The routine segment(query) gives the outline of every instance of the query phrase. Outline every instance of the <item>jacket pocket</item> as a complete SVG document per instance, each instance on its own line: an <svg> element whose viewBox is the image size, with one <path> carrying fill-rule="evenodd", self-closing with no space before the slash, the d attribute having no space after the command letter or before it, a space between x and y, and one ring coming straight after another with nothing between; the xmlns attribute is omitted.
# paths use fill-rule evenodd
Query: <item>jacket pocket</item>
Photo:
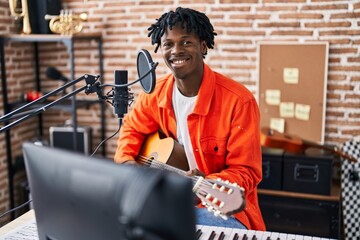
<svg viewBox="0 0 360 240"><path fill-rule="evenodd" d="M207 137L200 140L202 150L204 154L220 156L225 155L226 151L226 139L221 139L214 137Z"/></svg>
<svg viewBox="0 0 360 240"><path fill-rule="evenodd" d="M226 139L221 139L214 137L207 137L200 140L201 147L204 159L208 168L210 172L211 173L218 172L224 168L225 167L226 149L227 142Z"/></svg>

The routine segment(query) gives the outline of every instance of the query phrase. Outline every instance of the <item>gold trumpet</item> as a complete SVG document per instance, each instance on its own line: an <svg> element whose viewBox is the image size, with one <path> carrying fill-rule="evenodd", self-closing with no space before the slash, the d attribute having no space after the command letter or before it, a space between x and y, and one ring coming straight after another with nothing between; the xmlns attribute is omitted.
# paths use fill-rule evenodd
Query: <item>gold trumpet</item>
<svg viewBox="0 0 360 240"><path fill-rule="evenodd" d="M83 28L83 21L87 21L87 14L85 13L81 13L80 15L76 15L72 14L72 11L68 10L61 10L59 15L45 15L45 20L50 20L49 25L50 30L54 33L56 33L64 35L71 35L80 32Z"/></svg>
<svg viewBox="0 0 360 240"><path fill-rule="evenodd" d="M21 0L21 5L19 8L18 4L18 0L9 0L9 4L11 15L16 19L14 20L19 20L21 17L23 21L22 28L22 33L25 34L30 34L31 32L30 18L29 17L28 4L27 0Z"/></svg>

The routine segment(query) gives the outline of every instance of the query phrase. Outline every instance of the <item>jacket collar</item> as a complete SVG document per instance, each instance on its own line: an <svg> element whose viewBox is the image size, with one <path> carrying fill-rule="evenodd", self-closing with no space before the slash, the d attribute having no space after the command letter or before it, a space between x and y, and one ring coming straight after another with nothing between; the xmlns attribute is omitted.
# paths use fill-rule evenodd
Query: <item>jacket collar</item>
<svg viewBox="0 0 360 240"><path fill-rule="evenodd" d="M215 86L215 74L208 65L204 63L204 73L202 81L194 108L194 113L200 115L207 115L209 111L211 103L211 100L214 94ZM158 103L160 107L172 109L172 96L174 83L175 83L173 74L169 74L166 78L165 85L163 89L159 94Z"/></svg>

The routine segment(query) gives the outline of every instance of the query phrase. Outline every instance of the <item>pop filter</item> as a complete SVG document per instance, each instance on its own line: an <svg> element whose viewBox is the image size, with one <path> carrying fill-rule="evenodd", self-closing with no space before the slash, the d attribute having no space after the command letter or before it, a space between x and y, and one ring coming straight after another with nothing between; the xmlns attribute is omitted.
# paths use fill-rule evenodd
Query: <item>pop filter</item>
<svg viewBox="0 0 360 240"><path fill-rule="evenodd" d="M152 60L151 56L147 50L143 49L139 51L137 58L137 69L139 78L143 78L140 82L141 85L145 93L150 93L154 90L155 86L156 78L155 74L154 63Z"/></svg>

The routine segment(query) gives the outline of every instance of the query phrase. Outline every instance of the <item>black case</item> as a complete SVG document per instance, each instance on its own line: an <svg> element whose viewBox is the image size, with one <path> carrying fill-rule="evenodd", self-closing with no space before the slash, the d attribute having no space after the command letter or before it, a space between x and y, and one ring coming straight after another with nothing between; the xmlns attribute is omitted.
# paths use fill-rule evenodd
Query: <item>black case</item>
<svg viewBox="0 0 360 240"><path fill-rule="evenodd" d="M283 159L283 165L284 163L283 172L283 190L287 191L307 193L327 195L331 195L332 175L332 171L333 155L330 154L318 149L310 149L303 154L297 154L285 153Z"/></svg>
<svg viewBox="0 0 360 240"><path fill-rule="evenodd" d="M279 149L270 148L262 147L262 164L263 178L258 187L261 188L266 189L281 190L282 188L282 178L283 166L282 160L284 152L283 150Z"/></svg>
<svg viewBox="0 0 360 240"><path fill-rule="evenodd" d="M70 126L59 126L55 127L49 127L50 139L50 146L53 147L69 150L74 150L74 128ZM92 131L91 127L78 127L77 130L76 141L77 139L77 147L76 151L83 153L90 156L92 148Z"/></svg>

